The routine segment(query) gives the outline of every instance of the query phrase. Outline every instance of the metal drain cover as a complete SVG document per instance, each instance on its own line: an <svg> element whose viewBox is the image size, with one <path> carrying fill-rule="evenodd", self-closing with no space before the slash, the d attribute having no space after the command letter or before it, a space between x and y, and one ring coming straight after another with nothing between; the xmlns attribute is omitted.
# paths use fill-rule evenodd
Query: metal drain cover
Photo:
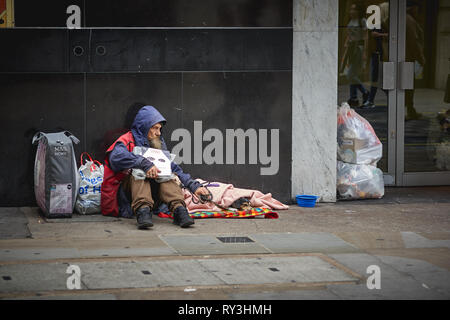
<svg viewBox="0 0 450 320"><path fill-rule="evenodd" d="M222 235L162 235L160 236L163 241L180 254L185 255L205 255L216 254L220 255L229 254L271 253L270 251L260 245L256 241L252 239L254 237L245 237L241 236L237 237L231 237L227 235Z"/></svg>
<svg viewBox="0 0 450 320"><path fill-rule="evenodd" d="M218 240L224 243L253 243L254 241L248 237L217 237Z"/></svg>

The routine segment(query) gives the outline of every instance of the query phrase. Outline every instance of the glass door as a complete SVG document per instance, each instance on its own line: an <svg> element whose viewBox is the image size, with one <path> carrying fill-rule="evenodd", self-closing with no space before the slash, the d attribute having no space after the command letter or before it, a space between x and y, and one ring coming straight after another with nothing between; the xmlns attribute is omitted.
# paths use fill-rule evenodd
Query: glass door
<svg viewBox="0 0 450 320"><path fill-rule="evenodd" d="M388 1L372 0L339 0L339 60L338 99L340 103L347 102L358 113L370 122L383 145L383 156L377 166L384 171L385 185L407 186L450 185L450 3L444 0L392 0ZM379 25L374 29L368 22L371 18L371 7L377 7Z"/></svg>
<svg viewBox="0 0 450 320"><path fill-rule="evenodd" d="M396 158L396 90L394 78L395 74L395 62L397 58L397 17L398 10L397 1L375 0L339 0L339 60L338 99L339 103L346 102L359 114L369 121L383 145L383 156L377 165L384 173L385 185L395 185ZM374 6L376 11L370 11Z"/></svg>
<svg viewBox="0 0 450 320"><path fill-rule="evenodd" d="M397 185L411 186L428 185L450 185L450 22L450 6L448 1L436 0L398 0L398 69L397 116L398 135L397 154Z"/></svg>

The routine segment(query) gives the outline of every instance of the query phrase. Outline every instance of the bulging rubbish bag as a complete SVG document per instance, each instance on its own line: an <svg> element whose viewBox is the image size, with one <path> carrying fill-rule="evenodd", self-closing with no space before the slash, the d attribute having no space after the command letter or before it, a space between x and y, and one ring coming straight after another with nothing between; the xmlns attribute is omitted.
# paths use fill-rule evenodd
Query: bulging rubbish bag
<svg viewBox="0 0 450 320"><path fill-rule="evenodd" d="M337 161L337 186L338 198L348 200L358 199L381 198L384 196L384 185L383 172L376 167L369 165L362 165L346 163L341 161Z"/></svg>
<svg viewBox="0 0 450 320"><path fill-rule="evenodd" d="M101 209L100 205L101 199L101 186L103 181L104 169L103 165L98 160L93 160L88 153L84 152L81 156L81 164L78 172L80 176L80 183L77 200L75 206L76 211L81 214L92 214L101 213ZM83 164L83 156L85 155L90 159Z"/></svg>
<svg viewBox="0 0 450 320"><path fill-rule="evenodd" d="M364 164L376 166L377 162L382 158L382 145L369 122L361 116L346 103L343 103L338 109L337 139L338 145L337 156L338 160L349 163L358 164Z"/></svg>

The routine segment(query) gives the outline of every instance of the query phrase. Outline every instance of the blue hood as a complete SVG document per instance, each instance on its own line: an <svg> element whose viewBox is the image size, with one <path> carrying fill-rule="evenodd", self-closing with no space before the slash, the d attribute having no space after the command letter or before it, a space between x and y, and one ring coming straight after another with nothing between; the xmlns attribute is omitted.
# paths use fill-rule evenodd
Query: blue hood
<svg viewBox="0 0 450 320"><path fill-rule="evenodd" d="M139 110L133 122L131 129L133 135L137 146L143 146L148 147L149 143L147 137L149 129L154 125L161 122L163 126L166 122L166 119L162 116L158 110L152 106L145 106Z"/></svg>

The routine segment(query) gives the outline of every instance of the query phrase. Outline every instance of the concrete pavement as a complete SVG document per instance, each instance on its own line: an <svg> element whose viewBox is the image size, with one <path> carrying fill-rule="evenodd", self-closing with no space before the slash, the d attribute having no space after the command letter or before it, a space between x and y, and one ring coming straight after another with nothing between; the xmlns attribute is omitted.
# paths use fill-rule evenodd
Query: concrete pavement
<svg viewBox="0 0 450 320"><path fill-rule="evenodd" d="M135 219L120 219L98 216L75 216L71 219L46 220L33 207L11 208L0 208L0 298L5 299L450 299L450 187L425 188L389 189L384 199L371 201L341 202L334 204L320 204L314 208L300 208L294 205L287 211L278 211L280 219L199 219L193 228L183 229L173 225L170 220L154 217L155 226L148 230L136 230ZM67 282L73 273L66 273L70 264L80 268L80 289L69 290ZM369 289L367 283L376 284L375 275L370 266L379 267L381 288ZM230 237L226 242L220 237Z"/></svg>

